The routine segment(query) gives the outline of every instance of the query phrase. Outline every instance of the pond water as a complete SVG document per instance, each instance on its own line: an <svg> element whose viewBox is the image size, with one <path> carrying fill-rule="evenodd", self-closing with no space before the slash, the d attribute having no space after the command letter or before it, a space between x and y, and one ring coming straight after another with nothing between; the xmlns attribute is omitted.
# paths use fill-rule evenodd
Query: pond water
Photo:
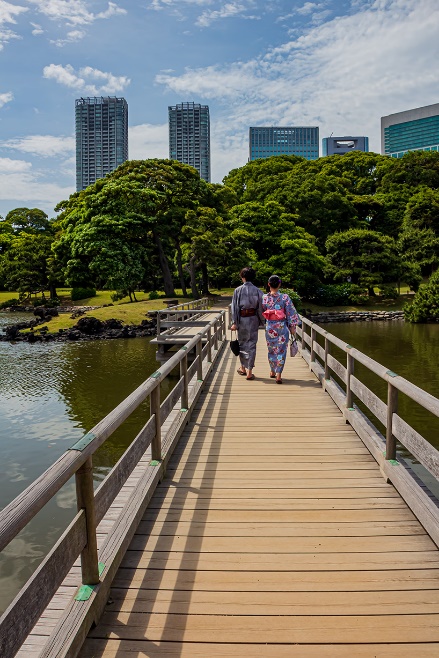
<svg viewBox="0 0 439 658"><path fill-rule="evenodd" d="M148 338L133 338L124 340L108 340L73 343L56 343L36 344L0 342L0 447L1 451L0 480L0 508L9 503L61 455L69 447L108 413L156 369L155 349ZM0 609L3 610L30 575L74 515L76 502L74 480L64 486L56 496L0 555ZM149 405L147 400L101 447L94 457L96 482L100 481L120 457L149 416ZM162 398L168 394L177 380L177 375L162 383ZM9 313L6 323L0 315L3 324L19 321Z"/></svg>
<svg viewBox="0 0 439 658"><path fill-rule="evenodd" d="M2 458L0 469L0 504L3 508L22 491L67 449L109 412L156 369L155 349L146 337L123 340L36 344L0 342L0 446ZM400 322L327 324L326 329L439 398L439 325L411 325ZM0 609L4 609L31 574L74 515L76 502L74 484L71 480L0 556ZM150 414L146 401L97 452L94 459L96 482L100 481L124 451ZM400 414L439 449L439 421L401 395ZM355 374L385 399L387 385L360 367ZM0 313L0 326L14 322L30 319L30 315ZM168 393L177 380L177 375L162 384L162 398ZM428 483L428 474L414 462L414 466Z"/></svg>

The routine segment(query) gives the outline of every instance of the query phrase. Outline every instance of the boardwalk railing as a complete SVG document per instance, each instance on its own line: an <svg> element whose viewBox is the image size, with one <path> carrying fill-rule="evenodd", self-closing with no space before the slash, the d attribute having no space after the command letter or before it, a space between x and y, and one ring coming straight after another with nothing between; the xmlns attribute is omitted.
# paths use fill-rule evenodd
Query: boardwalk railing
<svg viewBox="0 0 439 658"><path fill-rule="evenodd" d="M439 547L439 511L434 498L407 466L405 461L397 452L397 441L403 446L424 466L435 479L439 481L439 452L398 414L398 396L401 392L439 418L439 400L422 389L395 373L306 318L302 318L302 329L297 330L302 342L302 356L343 413L346 419L363 441L380 466L382 474L399 492ZM355 363L360 363L387 383L387 404L354 375ZM353 401L353 396L357 397L385 428L385 436L380 432ZM335 346L346 354L345 364L340 363L331 353L331 346ZM331 372L343 383L344 388L332 377Z"/></svg>
<svg viewBox="0 0 439 658"><path fill-rule="evenodd" d="M0 619L0 658L13 658L20 647L71 569L76 559L81 555L82 587L50 639L50 646L43 651L43 656L76 655L73 648L80 646L92 623L99 618L107 599L111 582L157 484L164 476L166 466L180 435L189 419L191 411L201 391L205 377L209 373L226 337L226 311L217 311L211 319L174 355L80 440L68 450L36 480L0 513L0 550L4 549L50 500L71 477L75 475L78 513L52 549ZM95 491L93 487L92 456L96 451L148 396L150 400L150 417L124 454ZM96 528L149 446L151 449L151 461L110 532L98 554ZM180 366L180 379L164 402L160 403L160 384L176 367ZM195 349L196 359L188 366L188 353ZM162 426L168 418L168 431L162 437Z"/></svg>
<svg viewBox="0 0 439 658"><path fill-rule="evenodd" d="M157 326L156 331L158 337L163 330L171 328L181 328L181 323L190 318L192 326L205 326L208 320L205 320L197 325L193 324L198 318L202 316L203 312L208 310L209 306L209 299L207 297L193 301L184 303L159 310L156 317Z"/></svg>

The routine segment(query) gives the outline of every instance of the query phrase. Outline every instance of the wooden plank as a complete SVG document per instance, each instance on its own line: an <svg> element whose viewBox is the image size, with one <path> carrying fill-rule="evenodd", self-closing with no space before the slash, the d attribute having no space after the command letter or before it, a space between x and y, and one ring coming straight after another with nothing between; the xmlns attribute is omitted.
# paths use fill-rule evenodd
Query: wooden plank
<svg viewBox="0 0 439 658"><path fill-rule="evenodd" d="M346 643L369 643L372 637L374 642L439 642L439 614L406 615L320 616L317 624L315 616L273 616L255 615L251 616L199 615L171 615L153 614L149 615L105 612L98 628L91 631L90 637L104 637L122 639L146 639L156 641L223 642L280 643L305 643L310 642L326 644L341 642Z"/></svg>
<svg viewBox="0 0 439 658"><path fill-rule="evenodd" d="M351 390L366 406L385 427L387 424L387 406L383 401L358 379L352 375L351 378Z"/></svg>
<svg viewBox="0 0 439 658"><path fill-rule="evenodd" d="M439 452L436 448L426 441L424 437L417 432L398 415L394 413L393 420L393 433L396 437L421 463L437 479L439 479Z"/></svg>
<svg viewBox="0 0 439 658"><path fill-rule="evenodd" d="M388 569L361 571L345 571L341 569L333 571L244 571L174 570L170 569L124 568L119 569L112 587L156 590L161 588L168 590L243 592L271 592L275 591L296 592L352 592L366 591L377 592L390 590L398 592L408 590L437 590L439 586L439 569L419 568L395 570L391 565Z"/></svg>
<svg viewBox="0 0 439 658"><path fill-rule="evenodd" d="M437 658L438 647L436 643L382 644L334 644L326 646L321 644L289 644L285 645L271 644L245 644L217 643L163 642L158 643L144 640L103 640L89 638L80 654L79 658L132 658L136 656L147 658L236 658L245 654L245 658L354 658L393 658L397 657L402 658Z"/></svg>

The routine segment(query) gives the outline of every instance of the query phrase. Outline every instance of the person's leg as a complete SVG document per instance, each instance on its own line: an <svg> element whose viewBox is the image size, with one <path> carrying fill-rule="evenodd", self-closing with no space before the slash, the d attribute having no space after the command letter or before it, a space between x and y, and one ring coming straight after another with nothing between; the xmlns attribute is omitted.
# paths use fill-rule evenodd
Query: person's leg
<svg viewBox="0 0 439 658"><path fill-rule="evenodd" d="M278 350L276 372L276 383L282 383L282 374L285 364L288 345L288 330L285 326L285 330L279 335L278 344Z"/></svg>
<svg viewBox="0 0 439 658"><path fill-rule="evenodd" d="M254 379L253 370L255 362L256 354L256 344L258 339L258 335L259 321L256 315L248 318L249 332L249 338L247 342L248 363L246 368L247 374L247 379Z"/></svg>

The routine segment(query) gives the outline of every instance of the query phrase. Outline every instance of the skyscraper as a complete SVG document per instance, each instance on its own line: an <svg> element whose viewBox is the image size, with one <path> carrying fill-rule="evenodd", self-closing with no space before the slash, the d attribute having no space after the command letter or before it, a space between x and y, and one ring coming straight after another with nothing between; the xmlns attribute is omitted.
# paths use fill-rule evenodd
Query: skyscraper
<svg viewBox="0 0 439 658"><path fill-rule="evenodd" d="M209 106L190 102L186 102L168 107L169 129L169 158L190 165L197 169L201 178L210 183L210 127Z"/></svg>
<svg viewBox="0 0 439 658"><path fill-rule="evenodd" d="M401 112L386 116L381 118L381 153L397 158L401 157L406 153L413 150L434 151L439 151L439 103Z"/></svg>
<svg viewBox="0 0 439 658"><path fill-rule="evenodd" d="M322 139L322 156L338 154L342 155L354 151L358 151L369 152L369 141L368 137L362 136L331 137Z"/></svg>
<svg viewBox="0 0 439 658"><path fill-rule="evenodd" d="M319 127L306 127L292 126L290 127L250 127L249 132L249 161L261 158L265 158L281 154L301 156L309 160L313 160L319 157Z"/></svg>
<svg viewBox="0 0 439 658"><path fill-rule="evenodd" d="M90 97L77 99L75 103L76 153L76 181L77 191L83 190L89 185L111 172L128 159L128 106L125 98L107 97Z"/></svg>

